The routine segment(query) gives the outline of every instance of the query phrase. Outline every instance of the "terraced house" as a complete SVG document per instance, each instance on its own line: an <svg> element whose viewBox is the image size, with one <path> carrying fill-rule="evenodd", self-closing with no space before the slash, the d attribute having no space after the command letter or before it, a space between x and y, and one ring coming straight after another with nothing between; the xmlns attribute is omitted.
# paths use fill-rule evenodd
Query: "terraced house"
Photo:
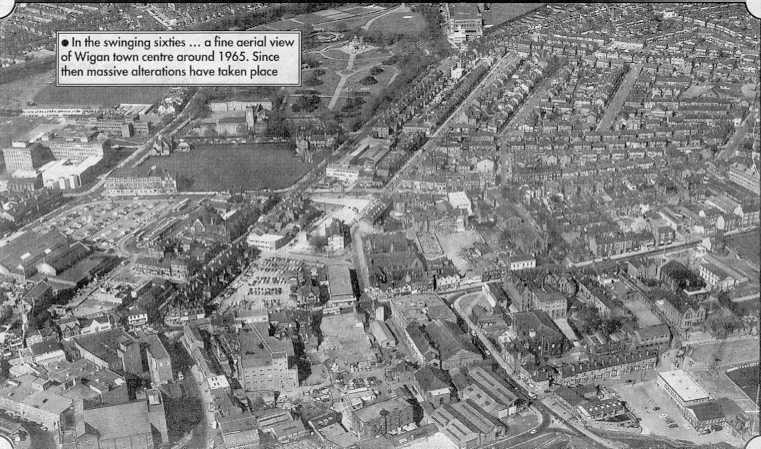
<svg viewBox="0 0 761 449"><path fill-rule="evenodd" d="M623 353L616 353L597 356L588 360L565 364L557 368L558 374L555 379L556 383L569 386L598 382L603 379L620 378L635 372L654 369L658 360L658 352L654 350L646 350Z"/></svg>

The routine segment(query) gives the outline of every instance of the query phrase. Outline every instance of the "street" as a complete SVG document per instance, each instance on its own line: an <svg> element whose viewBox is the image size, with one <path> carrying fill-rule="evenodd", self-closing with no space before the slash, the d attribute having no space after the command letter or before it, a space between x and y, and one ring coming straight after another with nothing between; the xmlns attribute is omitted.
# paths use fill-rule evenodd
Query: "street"
<svg viewBox="0 0 761 449"><path fill-rule="evenodd" d="M207 449L213 449L213 442L216 431L214 426L215 420L214 412L210 411L210 406L213 402L212 396L210 392L209 388L197 366L194 364L191 368L191 372L196 382L200 394L204 417L199 425L199 428L205 428L202 434L205 435L206 445Z"/></svg>
<svg viewBox="0 0 761 449"><path fill-rule="evenodd" d="M518 57L512 53L508 53L494 63L478 84L474 87L472 91L455 109L430 137L422 147L410 157L407 161L386 184L384 191L396 191L395 185L401 175L421 157L435 145L437 140L443 132L449 129L450 122L461 114L462 109L469 105L474 97L480 94L481 88L488 83L508 59Z"/></svg>
<svg viewBox="0 0 761 449"><path fill-rule="evenodd" d="M550 417L554 417L571 428L572 428L598 444L609 449L622 449L622 444L602 438L580 425L568 419L571 418L564 416L553 407L550 397L543 396L537 398L532 406L536 408L542 415L542 423L549 426ZM515 372L514 368L499 354L501 354L481 330L475 325L467 314L460 311L459 298L451 303L451 308L466 324L468 329L472 331L483 345L489 352L493 358L505 372L509 380L521 387L530 397L533 391L523 382L514 376Z"/></svg>

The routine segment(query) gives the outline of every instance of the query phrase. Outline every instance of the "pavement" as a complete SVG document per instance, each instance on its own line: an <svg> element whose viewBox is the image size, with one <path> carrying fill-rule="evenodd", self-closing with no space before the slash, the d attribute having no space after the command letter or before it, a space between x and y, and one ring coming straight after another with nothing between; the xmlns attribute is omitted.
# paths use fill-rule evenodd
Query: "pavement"
<svg viewBox="0 0 761 449"><path fill-rule="evenodd" d="M640 73L642 68L642 64L633 64L625 75L613 97L606 108L604 113L598 124L597 132L609 130L626 100Z"/></svg>

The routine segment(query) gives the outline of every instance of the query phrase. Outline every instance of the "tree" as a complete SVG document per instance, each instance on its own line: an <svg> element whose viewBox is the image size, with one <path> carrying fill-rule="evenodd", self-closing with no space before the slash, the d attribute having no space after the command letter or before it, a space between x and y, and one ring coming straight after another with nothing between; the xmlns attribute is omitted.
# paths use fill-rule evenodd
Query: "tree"
<svg viewBox="0 0 761 449"><path fill-rule="evenodd" d="M0 323L4 323L13 316L13 309L11 306L7 305L3 305L0 309Z"/></svg>
<svg viewBox="0 0 761 449"><path fill-rule="evenodd" d="M306 86L313 87L318 86L323 84L323 81L317 76L313 73L310 77L305 80L304 83Z"/></svg>
<svg viewBox="0 0 761 449"><path fill-rule="evenodd" d="M320 252L324 251L324 250L327 245L327 237L317 234L313 234L309 240L310 244L316 251Z"/></svg>
<svg viewBox="0 0 761 449"><path fill-rule="evenodd" d="M373 85L378 83L377 79L375 77L371 76L367 76L362 79L361 79L359 83L364 86L368 86Z"/></svg>

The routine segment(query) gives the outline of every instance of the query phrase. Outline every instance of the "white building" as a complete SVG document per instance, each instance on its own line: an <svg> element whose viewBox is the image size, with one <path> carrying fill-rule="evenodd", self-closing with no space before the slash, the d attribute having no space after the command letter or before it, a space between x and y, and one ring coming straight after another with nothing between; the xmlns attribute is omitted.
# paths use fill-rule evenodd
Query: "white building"
<svg viewBox="0 0 761 449"><path fill-rule="evenodd" d="M218 375L214 376L210 376L206 379L209 386L210 390L229 389L230 385L225 375Z"/></svg>
<svg viewBox="0 0 761 449"><path fill-rule="evenodd" d="M466 193L463 191L459 191L457 192L452 192L448 193L448 199L450 204L454 209L458 209L466 211L468 216L472 215L472 204Z"/></svg>
<svg viewBox="0 0 761 449"><path fill-rule="evenodd" d="M27 117L50 117L57 116L80 115L88 115L97 112L97 109L87 106L73 106L69 107L53 106L35 106L33 107L28 107L22 108L22 116Z"/></svg>
<svg viewBox="0 0 761 449"><path fill-rule="evenodd" d="M102 156L92 156L80 161L74 161L66 159L50 161L38 169L42 174L43 183L45 187L52 188L57 188L63 190L75 189L86 183L90 174L94 171L96 166L102 160Z"/></svg>
<svg viewBox="0 0 761 449"><path fill-rule="evenodd" d="M517 271L527 269L531 269L536 267L536 258L531 255L520 253L515 253L510 255L509 262L510 271Z"/></svg>
<svg viewBox="0 0 761 449"><path fill-rule="evenodd" d="M326 177L337 179L347 185L353 184L358 181L360 172L359 167L354 167L344 164L328 164L326 168Z"/></svg>
<svg viewBox="0 0 761 449"><path fill-rule="evenodd" d="M446 26L446 30L449 40L456 45L460 45L468 41L476 39L483 35L483 20L477 4L457 3L446 3L442 10Z"/></svg>
<svg viewBox="0 0 761 449"><path fill-rule="evenodd" d="M656 382L659 387L663 388L676 403L682 411L687 407L693 405L708 401L710 398L708 393L683 370L673 370L658 373L658 377Z"/></svg>
<svg viewBox="0 0 761 449"><path fill-rule="evenodd" d="M210 102L209 107L212 112L234 112L236 111L245 112L248 106L249 107L257 108L261 106L265 110L271 111L273 106L271 100L257 101L239 101L231 100L233 101L215 102Z"/></svg>
<svg viewBox="0 0 761 449"><path fill-rule="evenodd" d="M253 232L247 236L247 244L257 248L262 251L275 251L280 248L286 243L286 237L278 234L271 234L267 233L261 234Z"/></svg>

